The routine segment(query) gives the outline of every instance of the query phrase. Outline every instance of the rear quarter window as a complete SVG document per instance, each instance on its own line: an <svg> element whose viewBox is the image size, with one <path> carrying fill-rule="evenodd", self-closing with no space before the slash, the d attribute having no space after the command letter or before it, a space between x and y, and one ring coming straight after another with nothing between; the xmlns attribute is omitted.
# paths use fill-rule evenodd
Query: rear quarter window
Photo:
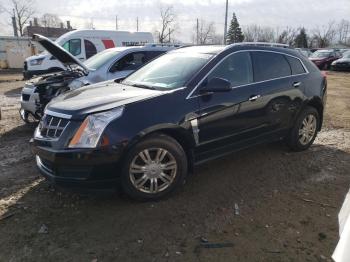
<svg viewBox="0 0 350 262"><path fill-rule="evenodd" d="M289 56L285 56L289 63L292 71L293 76L294 75L306 73L306 72L302 64L299 59Z"/></svg>
<svg viewBox="0 0 350 262"><path fill-rule="evenodd" d="M276 53L270 52L261 51L256 51L252 53L254 73L254 81L256 82L274 79L277 78L289 76L291 75L291 68L284 55Z"/></svg>

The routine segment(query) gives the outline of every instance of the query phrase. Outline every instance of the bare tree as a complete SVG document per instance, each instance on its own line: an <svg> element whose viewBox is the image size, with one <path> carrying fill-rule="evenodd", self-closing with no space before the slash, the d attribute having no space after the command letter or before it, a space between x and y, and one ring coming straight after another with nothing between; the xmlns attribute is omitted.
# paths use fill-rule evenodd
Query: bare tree
<svg viewBox="0 0 350 262"><path fill-rule="evenodd" d="M46 13L40 18L40 22L43 27L60 27L60 25L62 22L62 20L55 14Z"/></svg>
<svg viewBox="0 0 350 262"><path fill-rule="evenodd" d="M171 35L174 33L175 29L176 16L174 12L173 6L162 6L160 7L161 25L161 29L157 32L159 33L158 38L160 43L170 42L169 40Z"/></svg>
<svg viewBox="0 0 350 262"><path fill-rule="evenodd" d="M298 33L298 29L293 28L289 27L286 27L278 37L277 42L280 43L287 44L291 46L293 46L295 42L295 39Z"/></svg>
<svg viewBox="0 0 350 262"><path fill-rule="evenodd" d="M199 19L201 20L198 20L198 27L197 29L197 25L194 26L194 30L193 39L197 44L205 44L212 43L213 39L214 36L216 32L214 22L207 22L203 19Z"/></svg>
<svg viewBox="0 0 350 262"><path fill-rule="evenodd" d="M258 25L254 24L252 24L243 28L243 33L245 37L245 41L250 42L272 42L276 41L276 34L273 28L269 27L262 27Z"/></svg>
<svg viewBox="0 0 350 262"><path fill-rule="evenodd" d="M34 8L35 3L34 0L11 0L12 5L12 9L10 10L6 10L10 15L15 17L17 25L17 29L20 36L23 36L23 30L25 25L34 14L35 13Z"/></svg>
<svg viewBox="0 0 350 262"><path fill-rule="evenodd" d="M322 47L320 48L326 47L333 43L334 40L336 35L336 26L334 21L330 21L328 24L321 27L322 28L318 27L317 28L313 30L313 34L312 43L313 45L317 45L317 47Z"/></svg>
<svg viewBox="0 0 350 262"><path fill-rule="evenodd" d="M339 22L339 23L337 27L338 37L338 43L348 45L346 44L350 44L350 21L343 19Z"/></svg>

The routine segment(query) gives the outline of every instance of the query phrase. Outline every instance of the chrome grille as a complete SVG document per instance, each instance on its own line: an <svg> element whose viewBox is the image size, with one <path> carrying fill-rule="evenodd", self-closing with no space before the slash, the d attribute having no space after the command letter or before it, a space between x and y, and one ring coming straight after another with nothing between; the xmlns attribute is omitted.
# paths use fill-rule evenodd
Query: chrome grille
<svg viewBox="0 0 350 262"><path fill-rule="evenodd" d="M63 131L67 126L69 124L69 120L67 119L52 116L48 115L44 115L39 125L39 130L41 137L45 138L56 139L60 137Z"/></svg>

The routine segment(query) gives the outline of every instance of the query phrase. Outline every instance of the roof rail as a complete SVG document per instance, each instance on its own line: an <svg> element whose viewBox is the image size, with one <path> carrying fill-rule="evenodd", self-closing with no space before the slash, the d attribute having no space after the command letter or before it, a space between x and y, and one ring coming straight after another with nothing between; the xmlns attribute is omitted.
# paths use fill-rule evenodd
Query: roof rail
<svg viewBox="0 0 350 262"><path fill-rule="evenodd" d="M276 43L264 42L240 42L242 43L237 43L231 44L231 46L234 45L247 45L258 46L273 47L288 48L292 48L287 44Z"/></svg>
<svg viewBox="0 0 350 262"><path fill-rule="evenodd" d="M184 45L180 44L166 43L147 43L143 46L152 47L181 47Z"/></svg>

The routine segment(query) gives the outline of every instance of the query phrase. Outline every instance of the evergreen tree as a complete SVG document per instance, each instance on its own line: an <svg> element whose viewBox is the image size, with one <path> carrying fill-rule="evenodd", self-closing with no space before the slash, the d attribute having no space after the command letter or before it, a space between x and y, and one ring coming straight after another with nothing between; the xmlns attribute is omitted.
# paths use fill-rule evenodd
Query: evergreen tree
<svg viewBox="0 0 350 262"><path fill-rule="evenodd" d="M233 14L230 25L227 35L227 44L238 43L236 42L241 42L244 40L244 36L243 34L236 16L234 12Z"/></svg>
<svg viewBox="0 0 350 262"><path fill-rule="evenodd" d="M303 48L307 48L308 46L308 42L307 37L308 39L306 32L304 28L301 28L299 34L296 36L295 41L295 47Z"/></svg>

